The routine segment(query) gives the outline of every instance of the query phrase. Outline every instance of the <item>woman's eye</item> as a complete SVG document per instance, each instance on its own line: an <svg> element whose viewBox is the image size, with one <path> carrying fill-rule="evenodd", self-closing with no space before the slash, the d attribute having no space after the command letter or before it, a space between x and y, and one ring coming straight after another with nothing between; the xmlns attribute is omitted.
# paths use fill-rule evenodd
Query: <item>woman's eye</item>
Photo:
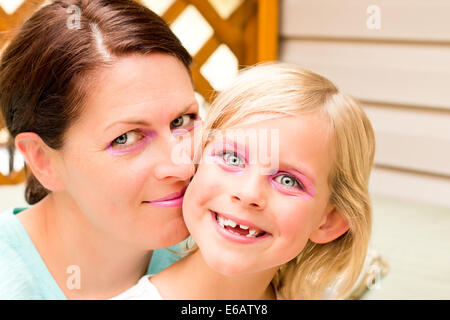
<svg viewBox="0 0 450 320"><path fill-rule="evenodd" d="M303 190L304 190L304 187L293 177L289 175L283 174L274 178L275 181L283 186L291 188L299 188Z"/></svg>
<svg viewBox="0 0 450 320"><path fill-rule="evenodd" d="M133 130L125 133L121 135L112 141L111 146L116 148L127 147L131 146L140 141L144 136L144 135L140 133L135 130Z"/></svg>
<svg viewBox="0 0 450 320"><path fill-rule="evenodd" d="M237 153L233 152L223 152L222 155L223 160L228 164L232 166L240 166L240 167L244 166L245 162L243 160Z"/></svg>
<svg viewBox="0 0 450 320"><path fill-rule="evenodd" d="M189 127L193 126L194 121L197 117L197 115L195 114L186 114L177 118L170 123L171 130L172 129L185 127Z"/></svg>

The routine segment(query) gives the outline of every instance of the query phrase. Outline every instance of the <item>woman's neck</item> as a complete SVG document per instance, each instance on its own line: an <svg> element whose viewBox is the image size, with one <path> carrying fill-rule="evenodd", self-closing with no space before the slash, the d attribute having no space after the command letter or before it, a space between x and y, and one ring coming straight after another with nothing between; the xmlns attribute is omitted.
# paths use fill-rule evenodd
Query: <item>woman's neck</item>
<svg viewBox="0 0 450 320"><path fill-rule="evenodd" d="M134 285L146 272L151 257L152 251L139 251L132 247L116 240L95 228L86 219L74 202L69 199L63 194L50 194L31 208L18 215L19 220L21 221L54 279L68 299L106 299L114 296Z"/></svg>
<svg viewBox="0 0 450 320"><path fill-rule="evenodd" d="M271 282L278 268L269 269L264 271L247 274L228 276L223 275L210 268L206 263L203 258L200 250L196 250L194 253L180 260L151 278L152 283L156 286L164 299L192 299L196 300L205 299L228 300L265 300L276 299L275 293L271 285Z"/></svg>

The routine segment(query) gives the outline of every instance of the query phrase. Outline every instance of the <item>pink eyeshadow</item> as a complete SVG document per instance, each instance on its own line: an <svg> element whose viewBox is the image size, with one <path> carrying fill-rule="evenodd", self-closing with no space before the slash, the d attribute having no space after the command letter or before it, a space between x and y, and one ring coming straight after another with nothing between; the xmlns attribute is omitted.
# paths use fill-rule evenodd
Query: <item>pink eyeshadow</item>
<svg viewBox="0 0 450 320"><path fill-rule="evenodd" d="M147 144L148 141L151 140L158 135L156 131L152 130L141 130L142 134L144 134L144 138L143 138L135 145L128 148L126 148L114 149L112 146L112 142L108 145L107 150L109 153L115 156L122 155L122 154L131 153L138 150L143 147L143 145Z"/></svg>

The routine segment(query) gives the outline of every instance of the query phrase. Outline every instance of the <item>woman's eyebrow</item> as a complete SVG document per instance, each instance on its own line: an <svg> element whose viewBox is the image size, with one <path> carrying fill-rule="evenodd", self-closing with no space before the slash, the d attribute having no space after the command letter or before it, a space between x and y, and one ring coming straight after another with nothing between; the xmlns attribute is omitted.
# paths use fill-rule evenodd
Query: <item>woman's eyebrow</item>
<svg viewBox="0 0 450 320"><path fill-rule="evenodd" d="M125 120L118 121L111 124L106 127L105 130L106 131L115 126L121 124L129 124L143 126L149 126L149 123L145 121L137 119L123 119Z"/></svg>
<svg viewBox="0 0 450 320"><path fill-rule="evenodd" d="M124 119L110 124L106 127L104 131L106 131L110 129L110 128L120 124L128 124L144 126L150 126L150 123L147 122L141 119L131 118L127 119ZM191 108L197 104L197 102L193 102L189 104L173 118L175 119L183 115L184 114Z"/></svg>
<svg viewBox="0 0 450 320"><path fill-rule="evenodd" d="M189 109L197 105L197 102L193 102L189 104L182 110L182 111L177 114L174 118L175 119L181 116L186 113Z"/></svg>

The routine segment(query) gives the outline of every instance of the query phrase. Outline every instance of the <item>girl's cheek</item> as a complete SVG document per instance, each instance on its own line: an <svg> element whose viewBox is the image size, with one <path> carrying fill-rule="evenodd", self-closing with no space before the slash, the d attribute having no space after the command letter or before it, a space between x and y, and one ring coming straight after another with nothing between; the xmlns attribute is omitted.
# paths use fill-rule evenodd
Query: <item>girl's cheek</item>
<svg viewBox="0 0 450 320"><path fill-rule="evenodd" d="M210 195L214 192L215 193L222 192L223 194L224 187L227 183L227 176L231 176L215 164L202 163L198 167L197 171L193 178L189 187L192 185L195 187L196 196L199 195Z"/></svg>
<svg viewBox="0 0 450 320"><path fill-rule="evenodd" d="M302 208L298 206L291 206L286 208L282 212L286 213L280 217L279 216L278 222L281 229L280 231L288 238L292 240L302 238L309 238L309 233L308 233L310 222L307 217L307 216L302 213Z"/></svg>
<svg viewBox="0 0 450 320"><path fill-rule="evenodd" d="M183 211L186 210L186 215L192 215L201 214L204 208L210 200L214 197L213 193L217 189L216 182L214 175L207 170L204 165L199 165L197 172L192 179L186 191L184 198L183 207Z"/></svg>

